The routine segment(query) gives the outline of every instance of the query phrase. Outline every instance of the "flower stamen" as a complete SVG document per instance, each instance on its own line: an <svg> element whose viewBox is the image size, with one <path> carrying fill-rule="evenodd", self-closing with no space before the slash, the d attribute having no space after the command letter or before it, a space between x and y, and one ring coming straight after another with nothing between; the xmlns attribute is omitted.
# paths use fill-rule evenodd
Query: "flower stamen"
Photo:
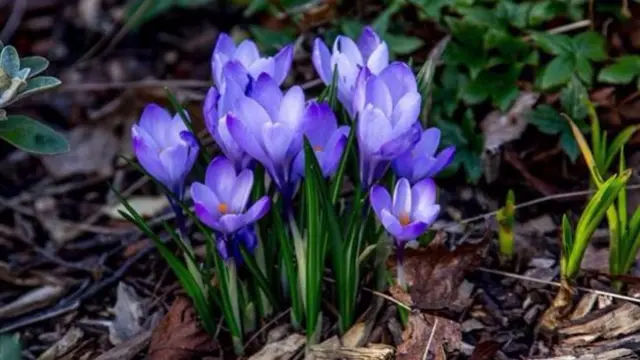
<svg viewBox="0 0 640 360"><path fill-rule="evenodd" d="M402 226L405 226L409 224L411 220L410 221L410 217L406 212L402 212L399 216L398 218Z"/></svg>
<svg viewBox="0 0 640 360"><path fill-rule="evenodd" d="M221 203L217 206L217 210L222 214L226 214L227 213L229 209L228 210L228 205L225 203Z"/></svg>

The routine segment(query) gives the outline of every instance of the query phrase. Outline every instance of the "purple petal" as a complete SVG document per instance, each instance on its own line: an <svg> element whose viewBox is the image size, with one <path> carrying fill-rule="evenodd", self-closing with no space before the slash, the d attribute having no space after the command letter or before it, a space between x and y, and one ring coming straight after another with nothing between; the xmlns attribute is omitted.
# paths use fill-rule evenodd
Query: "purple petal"
<svg viewBox="0 0 640 360"><path fill-rule="evenodd" d="M218 156L213 159L207 168L205 176L205 182L206 186L213 190L217 198L221 201L229 205L232 195L232 191L234 187L234 183L236 182L236 174L234 166L232 162L224 156Z"/></svg>
<svg viewBox="0 0 640 360"><path fill-rule="evenodd" d="M381 43L375 50L368 59L366 65L369 70L374 74L379 74L382 70L388 66L389 62L389 51L386 43Z"/></svg>
<svg viewBox="0 0 640 360"><path fill-rule="evenodd" d="M203 106L203 113L206 127L211 135L215 137L216 130L218 121L218 99L220 95L218 91L215 87L211 87L207 93Z"/></svg>
<svg viewBox="0 0 640 360"><path fill-rule="evenodd" d="M314 39L314 44L312 54L312 61L315 69L321 79L326 85L330 85L332 81L332 75L333 71L331 61L331 55L328 48L324 42L319 38Z"/></svg>
<svg viewBox="0 0 640 360"><path fill-rule="evenodd" d="M325 103L319 103L315 101L311 101L307 106L304 116L304 120L302 130L303 134L308 137L310 142L313 147L326 147L327 143L337 128L337 120L330 106Z"/></svg>
<svg viewBox="0 0 640 360"><path fill-rule="evenodd" d="M254 99L248 97L244 97L235 102L234 111L237 115L238 119L242 121L253 134L259 134L262 130L263 125L272 122L272 120L266 110Z"/></svg>
<svg viewBox="0 0 640 360"><path fill-rule="evenodd" d="M351 109L352 113L352 118L358 113L362 111L366 105L367 81L371 75L371 72L366 68L362 68L357 77L356 82L354 86L353 99L352 103L350 107L345 106Z"/></svg>
<svg viewBox="0 0 640 360"><path fill-rule="evenodd" d="M381 146L378 155L383 159L392 160L411 149L419 139L420 135L420 131L416 125L405 132L385 143Z"/></svg>
<svg viewBox="0 0 640 360"><path fill-rule="evenodd" d="M431 209L435 206L436 194L436 187L434 182L431 178L426 178L416 183L412 189L412 214L414 218L421 221L426 220L432 215L433 210Z"/></svg>
<svg viewBox="0 0 640 360"><path fill-rule="evenodd" d="M225 33L220 33L217 40L214 50L214 55L218 54L222 54L229 58L231 58L234 56L236 49L235 43L231 37Z"/></svg>
<svg viewBox="0 0 640 360"><path fill-rule="evenodd" d="M394 171L398 177L407 178L412 180L414 171L413 172L414 167L413 158L411 153L412 152L408 151L398 156L398 157L392 161L392 166Z"/></svg>
<svg viewBox="0 0 640 360"><path fill-rule="evenodd" d="M291 87L284 96L280 105L278 121L283 124L286 125L289 130L297 132L302 127L304 118L303 116L305 111L305 98L302 90L299 86Z"/></svg>
<svg viewBox="0 0 640 360"><path fill-rule="evenodd" d="M274 164L284 164L287 153L292 142L294 133L286 126L280 123L266 123L263 128L263 140L265 148Z"/></svg>
<svg viewBox="0 0 640 360"><path fill-rule="evenodd" d="M222 87L224 83L223 69L224 65L226 65L229 60L225 55L221 55L214 53L212 60L212 65L211 65L213 77L214 85L218 87Z"/></svg>
<svg viewBox="0 0 640 360"><path fill-rule="evenodd" d="M260 162L267 167L269 166L270 162L258 139L252 131L245 125L243 121L229 115L226 120L226 124L233 139L238 145L243 150L252 157Z"/></svg>
<svg viewBox="0 0 640 360"><path fill-rule="evenodd" d="M334 54L337 52L344 54L351 64L363 66L364 62L360 51L357 46L353 40L345 36L339 35L335 41L333 50Z"/></svg>
<svg viewBox="0 0 640 360"><path fill-rule="evenodd" d="M374 30L370 26L366 26L363 30L359 38L358 37L357 45L365 61L367 61L371 55L381 43L381 39Z"/></svg>
<svg viewBox="0 0 640 360"><path fill-rule="evenodd" d="M250 81L249 76L246 69L240 62L234 60L228 62L223 66L222 73L222 83L218 85L221 89L221 92L226 93L227 83L231 82L235 83L238 87L244 94L244 89L246 89Z"/></svg>
<svg viewBox="0 0 640 360"><path fill-rule="evenodd" d="M173 191L177 190L182 184L186 175L191 169L187 168L189 151L188 147L183 145L174 145L160 152L159 157L160 161L165 169L165 173L166 173L170 183L166 185ZM183 194L176 194L180 196Z"/></svg>
<svg viewBox="0 0 640 360"><path fill-rule="evenodd" d="M241 162L243 157L245 157L245 153L238 145L231 135L227 123L227 119L230 117L234 117L230 113L220 119L217 123L216 132L214 136L215 141L221 149L224 155L230 160L235 163Z"/></svg>
<svg viewBox="0 0 640 360"><path fill-rule="evenodd" d="M225 214L220 217L218 221L219 231L220 231L226 234L230 234L235 232L241 228L247 225L244 219L245 219L244 214L235 214L229 213L231 214Z"/></svg>
<svg viewBox="0 0 640 360"><path fill-rule="evenodd" d="M387 85L391 93L394 104L398 102L402 96L410 92L417 92L417 84L415 76L412 71L406 63L398 62L394 62L381 71L379 75Z"/></svg>
<svg viewBox="0 0 640 360"><path fill-rule="evenodd" d="M407 216L411 216L412 204L412 193L410 184L408 180L404 178L402 178L397 181L394 191L393 198L393 212L394 216L398 217Z"/></svg>
<svg viewBox="0 0 640 360"><path fill-rule="evenodd" d="M336 171L342 157L347 141L347 136L337 130L327 144L326 149L324 152L323 163L321 163L324 177L330 177Z"/></svg>
<svg viewBox="0 0 640 360"><path fill-rule="evenodd" d="M167 129L172 125L172 117L167 110L153 103L147 105L144 109L139 122L139 126L143 129L162 147L166 142L165 140L167 137Z"/></svg>
<svg viewBox="0 0 640 360"><path fill-rule="evenodd" d="M231 192L230 208L232 212L239 213L243 212L246 206L248 200L251 194L252 189L254 180L254 176L252 170L246 169L239 174L235 180L235 184Z"/></svg>
<svg viewBox="0 0 640 360"><path fill-rule="evenodd" d="M305 160L304 151L300 151L294 158L292 162L292 173L298 177L303 178L304 178L305 170Z"/></svg>
<svg viewBox="0 0 640 360"><path fill-rule="evenodd" d="M169 187L169 179L163 165L159 159L156 147L149 143L153 141L148 134L134 125L132 131L132 140L134 152L141 166L152 176L159 181Z"/></svg>
<svg viewBox="0 0 640 360"><path fill-rule="evenodd" d="M429 224L417 221L418 222L413 222L403 227L402 230L398 236L396 236L396 239L404 242L417 239L420 236L428 229Z"/></svg>
<svg viewBox="0 0 640 360"><path fill-rule="evenodd" d="M273 58L260 58L255 61L248 67L248 71L250 75L253 79L257 79L260 75L265 74L272 77L275 72L275 62Z"/></svg>
<svg viewBox="0 0 640 360"><path fill-rule="evenodd" d="M270 210L271 202L268 196L264 196L259 199L251 206L247 212L243 215L245 224L249 225L256 222L266 215L266 213Z"/></svg>
<svg viewBox="0 0 640 360"><path fill-rule="evenodd" d="M429 175L429 176L433 176L442 170L449 165L452 160L455 153L455 148L453 145L442 150L436 157L435 162Z"/></svg>
<svg viewBox="0 0 640 360"><path fill-rule="evenodd" d="M293 59L293 51L294 49L292 45L288 45L283 48L274 56L275 66L275 71L273 77L277 84L280 85L283 83L287 76L291 67Z"/></svg>
<svg viewBox="0 0 640 360"><path fill-rule="evenodd" d="M394 129L394 136L405 132L417 122L421 109L421 97L419 93L415 92L413 93L408 93L400 99L393 110L393 114L391 118Z"/></svg>
<svg viewBox="0 0 640 360"><path fill-rule="evenodd" d="M370 195L370 202L373 209L379 219L381 218L382 211L386 209L390 210L392 206L392 200L390 195L388 191L382 186L378 185L371 186Z"/></svg>
<svg viewBox="0 0 640 360"><path fill-rule="evenodd" d="M433 127L429 128L422 133L420 141L416 145L414 151L417 155L421 155L433 157L438 147L440 140L441 133L438 128Z"/></svg>
<svg viewBox="0 0 640 360"><path fill-rule="evenodd" d="M269 75L264 74L259 76L253 86L249 96L257 101L267 112L270 118L274 120L278 119L278 116L283 98L283 94L278 85Z"/></svg>
<svg viewBox="0 0 640 360"><path fill-rule="evenodd" d="M235 59L239 61L244 67L248 69L256 60L260 58L260 54L256 45L253 41L247 39L241 42L237 49L235 53Z"/></svg>
<svg viewBox="0 0 640 360"><path fill-rule="evenodd" d="M414 183L423 179L430 176L434 169L435 159L432 157L419 155L414 158L413 159L414 166L413 171L413 176L411 180Z"/></svg>
<svg viewBox="0 0 640 360"><path fill-rule="evenodd" d="M391 118L392 111L393 107L391 95L389 90L386 85L381 78L376 77L372 77L367 81L366 88L366 96L365 105L372 104L383 112L387 118Z"/></svg>
<svg viewBox="0 0 640 360"><path fill-rule="evenodd" d="M389 232L392 237L397 238L402 235L403 228L398 219L394 216L391 213L388 209L382 209L380 216L380 220L384 228Z"/></svg>
<svg viewBox="0 0 640 360"><path fill-rule="evenodd" d="M357 125L357 134L359 145L366 152L360 156L366 156L366 154L372 154L378 152L381 148L389 139L392 129L389 120L385 117L383 112L379 109L375 108L371 105L367 105L359 117Z"/></svg>

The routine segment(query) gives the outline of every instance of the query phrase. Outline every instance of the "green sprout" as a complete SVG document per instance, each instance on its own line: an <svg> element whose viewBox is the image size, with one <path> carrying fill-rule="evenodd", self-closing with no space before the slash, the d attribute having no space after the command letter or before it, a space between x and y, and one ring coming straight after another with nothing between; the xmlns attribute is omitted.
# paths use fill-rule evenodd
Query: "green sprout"
<svg viewBox="0 0 640 360"><path fill-rule="evenodd" d="M500 253L504 260L508 260L513 257L514 249L514 233L513 229L515 221L514 217L515 209L515 196L513 191L509 189L505 205L499 209L497 215L498 225L499 247Z"/></svg>

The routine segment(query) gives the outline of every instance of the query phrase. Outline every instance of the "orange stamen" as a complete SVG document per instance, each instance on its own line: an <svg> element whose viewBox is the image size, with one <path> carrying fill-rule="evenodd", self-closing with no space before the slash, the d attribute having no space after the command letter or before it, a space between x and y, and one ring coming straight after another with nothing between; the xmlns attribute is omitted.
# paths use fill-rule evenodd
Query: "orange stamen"
<svg viewBox="0 0 640 360"><path fill-rule="evenodd" d="M410 218L408 214L403 212L403 213L400 214L399 219L400 222L402 226L405 226L409 224L410 222Z"/></svg>
<svg viewBox="0 0 640 360"><path fill-rule="evenodd" d="M226 214L228 211L228 205L224 203L220 203L217 208L220 213L222 214Z"/></svg>
<svg viewBox="0 0 640 360"><path fill-rule="evenodd" d="M312 148L316 151L323 151L323 147L321 146L315 146Z"/></svg>

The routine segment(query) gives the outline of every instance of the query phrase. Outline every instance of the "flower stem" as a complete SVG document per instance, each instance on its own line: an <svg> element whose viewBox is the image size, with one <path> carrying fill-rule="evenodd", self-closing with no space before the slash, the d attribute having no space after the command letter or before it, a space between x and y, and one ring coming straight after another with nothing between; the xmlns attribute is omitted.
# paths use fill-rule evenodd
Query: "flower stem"
<svg viewBox="0 0 640 360"><path fill-rule="evenodd" d="M404 270L404 243L402 242L396 241L396 257L397 281L398 285L403 288L407 285L405 283Z"/></svg>

